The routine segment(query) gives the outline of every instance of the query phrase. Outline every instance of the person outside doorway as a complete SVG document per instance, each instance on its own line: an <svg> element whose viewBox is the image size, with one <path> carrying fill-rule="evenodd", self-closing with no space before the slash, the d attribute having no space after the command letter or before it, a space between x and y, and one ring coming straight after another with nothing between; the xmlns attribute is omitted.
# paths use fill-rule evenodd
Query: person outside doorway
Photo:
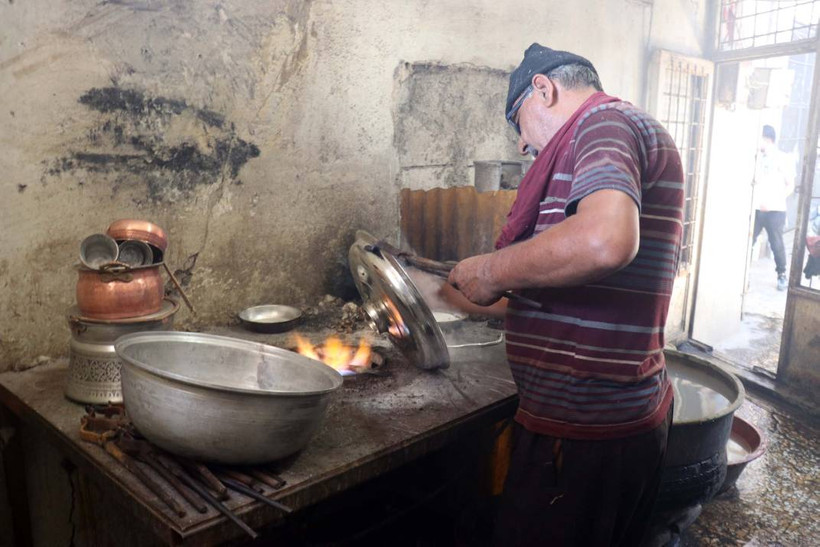
<svg viewBox="0 0 820 547"><path fill-rule="evenodd" d="M756 161L753 185L755 214L754 220L753 245L763 229L766 230L770 247L774 256L777 276L777 289L782 291L787 288L785 248L783 238L783 232L786 216L786 199L794 189L794 178L787 167L785 159L775 145L776 139L775 129L769 125L764 125L762 129L762 138Z"/></svg>

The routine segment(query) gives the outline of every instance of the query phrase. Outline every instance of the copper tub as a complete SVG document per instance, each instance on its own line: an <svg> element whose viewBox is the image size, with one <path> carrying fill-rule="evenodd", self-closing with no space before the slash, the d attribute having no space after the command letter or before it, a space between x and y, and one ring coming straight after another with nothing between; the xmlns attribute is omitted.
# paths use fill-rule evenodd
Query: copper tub
<svg viewBox="0 0 820 547"><path fill-rule="evenodd" d="M163 229L157 225L144 220L128 219L123 219L113 222L106 230L107 235L118 241L129 240L135 240L142 241L155 247L164 252L168 245L168 239Z"/></svg>
<svg viewBox="0 0 820 547"><path fill-rule="evenodd" d="M119 243L133 240L142 242L149 245L153 253L154 264L162 262L168 245L168 240L165 232L162 228L155 224L145 220L131 219L122 219L112 222L107 229L106 234L115 240Z"/></svg>
<svg viewBox="0 0 820 547"><path fill-rule="evenodd" d="M89 318L110 320L142 316L158 312L162 307L164 292L164 285L160 270L161 264L132 268L116 263L104 267L99 270L91 270L83 267L79 268L79 277L76 288L77 305L82 315Z"/></svg>

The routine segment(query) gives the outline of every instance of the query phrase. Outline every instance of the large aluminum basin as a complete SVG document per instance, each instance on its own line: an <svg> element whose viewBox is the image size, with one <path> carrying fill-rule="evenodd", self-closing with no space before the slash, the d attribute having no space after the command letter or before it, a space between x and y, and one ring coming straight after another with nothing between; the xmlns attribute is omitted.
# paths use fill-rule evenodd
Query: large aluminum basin
<svg viewBox="0 0 820 547"><path fill-rule="evenodd" d="M329 366L289 351L258 343L213 335L179 332L141 332L120 337L115 344L116 353L123 362L122 373L123 402L133 423L148 440L172 453L198 460L230 464L257 464L276 460L297 452L306 445L323 420L331 393L342 385L342 376Z"/></svg>

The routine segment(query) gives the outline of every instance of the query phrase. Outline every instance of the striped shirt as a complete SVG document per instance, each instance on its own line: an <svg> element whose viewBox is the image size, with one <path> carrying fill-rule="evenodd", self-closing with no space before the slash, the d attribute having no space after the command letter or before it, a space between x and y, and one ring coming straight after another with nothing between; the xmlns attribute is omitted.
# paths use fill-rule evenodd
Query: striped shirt
<svg viewBox="0 0 820 547"><path fill-rule="evenodd" d="M629 103L618 101L594 107L581 117L571 141L557 161L537 218L536 235L575 213L579 200L600 189L615 189L627 193L638 205L640 216L640 248L634 260L624 268L596 282L579 287L520 290L522 295L542 302L543 308L537 311L510 300L506 319L508 359L519 390L520 405L515 419L532 432L558 437L581 439L610 439L638 434L657 427L665 418L673 397L664 362L664 327L679 258L683 213L683 177L680 159L673 139L657 121Z"/></svg>

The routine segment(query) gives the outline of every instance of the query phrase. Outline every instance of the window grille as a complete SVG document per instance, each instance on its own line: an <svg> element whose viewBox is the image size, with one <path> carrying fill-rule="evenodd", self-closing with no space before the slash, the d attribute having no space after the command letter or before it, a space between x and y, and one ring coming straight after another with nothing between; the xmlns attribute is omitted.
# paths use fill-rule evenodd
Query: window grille
<svg viewBox="0 0 820 547"><path fill-rule="evenodd" d="M820 15L820 0L720 0L720 25L718 51L731 51L770 45L787 43L816 37L818 19Z"/></svg>
<svg viewBox="0 0 820 547"><path fill-rule="evenodd" d="M684 189L685 193L683 235L679 270L687 270L693 258L697 220L705 134L710 73L702 64L691 62L679 57L670 57L660 68L662 72L660 95L658 109L658 119L669 132L678 147L684 173Z"/></svg>

